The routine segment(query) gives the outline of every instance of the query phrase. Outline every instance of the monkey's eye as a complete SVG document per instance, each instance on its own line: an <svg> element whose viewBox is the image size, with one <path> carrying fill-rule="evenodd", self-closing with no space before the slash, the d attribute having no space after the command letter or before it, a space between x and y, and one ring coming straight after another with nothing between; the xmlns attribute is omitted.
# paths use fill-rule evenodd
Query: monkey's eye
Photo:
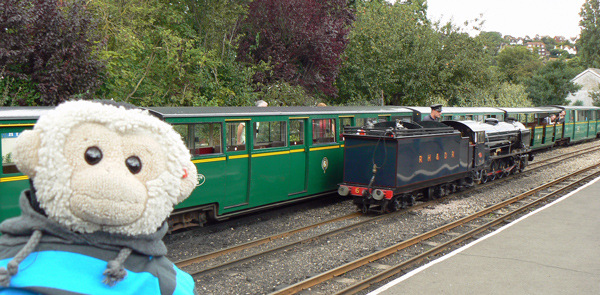
<svg viewBox="0 0 600 295"><path fill-rule="evenodd" d="M90 147L86 150L85 155L85 159L88 164L93 165L97 164L101 161L103 156L102 152L99 148L94 146L95 147Z"/></svg>
<svg viewBox="0 0 600 295"><path fill-rule="evenodd" d="M139 173L142 168L142 164L140 159L136 156L132 156L128 158L127 158L125 162L126 165L129 170L132 174L136 174Z"/></svg>

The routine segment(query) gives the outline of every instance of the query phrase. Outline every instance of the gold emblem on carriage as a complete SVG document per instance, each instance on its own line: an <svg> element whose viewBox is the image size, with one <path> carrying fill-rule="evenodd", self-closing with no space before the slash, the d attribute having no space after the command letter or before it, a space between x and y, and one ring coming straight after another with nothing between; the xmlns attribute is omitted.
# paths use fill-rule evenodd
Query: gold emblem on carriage
<svg viewBox="0 0 600 295"><path fill-rule="evenodd" d="M321 166L325 174L329 164L328 161L327 157L324 157L322 160Z"/></svg>

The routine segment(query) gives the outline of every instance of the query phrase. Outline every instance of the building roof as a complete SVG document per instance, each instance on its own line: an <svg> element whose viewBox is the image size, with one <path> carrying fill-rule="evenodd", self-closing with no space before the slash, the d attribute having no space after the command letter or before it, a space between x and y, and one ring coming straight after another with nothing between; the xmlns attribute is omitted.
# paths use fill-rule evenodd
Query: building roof
<svg viewBox="0 0 600 295"><path fill-rule="evenodd" d="M576 80L587 73L591 73L598 77L600 80L600 69L594 68L589 68L579 74L570 81L576 82L574 81Z"/></svg>

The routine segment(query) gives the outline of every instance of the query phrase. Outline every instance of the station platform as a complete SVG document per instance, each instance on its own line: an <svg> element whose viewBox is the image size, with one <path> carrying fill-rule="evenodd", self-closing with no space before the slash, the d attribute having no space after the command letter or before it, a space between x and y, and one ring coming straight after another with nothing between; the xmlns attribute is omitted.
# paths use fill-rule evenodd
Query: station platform
<svg viewBox="0 0 600 295"><path fill-rule="evenodd" d="M511 223L488 235L449 254L412 271L368 294L371 295L446 294L600 294L600 177L583 187Z"/></svg>

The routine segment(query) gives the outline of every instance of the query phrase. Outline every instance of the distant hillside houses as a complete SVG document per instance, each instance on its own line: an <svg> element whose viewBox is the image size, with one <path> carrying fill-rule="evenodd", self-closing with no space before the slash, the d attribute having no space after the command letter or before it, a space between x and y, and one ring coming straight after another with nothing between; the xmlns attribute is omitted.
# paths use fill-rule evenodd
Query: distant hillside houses
<svg viewBox="0 0 600 295"><path fill-rule="evenodd" d="M592 98L590 96L590 92L595 91L599 91L600 79L600 69L593 68L589 68L584 71L571 80L573 83L583 86L580 90L574 94L567 97L567 98L572 104L577 101L583 102L583 106L592 106L593 104Z"/></svg>
<svg viewBox="0 0 600 295"><path fill-rule="evenodd" d="M545 43L541 42L527 42L526 46L530 51L534 51L537 49L538 54L541 56L549 56L549 52L546 50L546 46Z"/></svg>
<svg viewBox="0 0 600 295"><path fill-rule="evenodd" d="M577 55L577 50L574 45L578 39L578 37L573 37L567 38L563 36L540 36L539 34L532 38L530 36L520 37L516 37L509 35L504 35L503 39L507 42L502 45L505 46L525 46L531 51L536 51L540 56L547 57L551 56L551 49L557 49L564 50L573 55ZM545 39L553 39L558 44L550 49L542 40ZM564 43L566 42L570 43L571 45Z"/></svg>

